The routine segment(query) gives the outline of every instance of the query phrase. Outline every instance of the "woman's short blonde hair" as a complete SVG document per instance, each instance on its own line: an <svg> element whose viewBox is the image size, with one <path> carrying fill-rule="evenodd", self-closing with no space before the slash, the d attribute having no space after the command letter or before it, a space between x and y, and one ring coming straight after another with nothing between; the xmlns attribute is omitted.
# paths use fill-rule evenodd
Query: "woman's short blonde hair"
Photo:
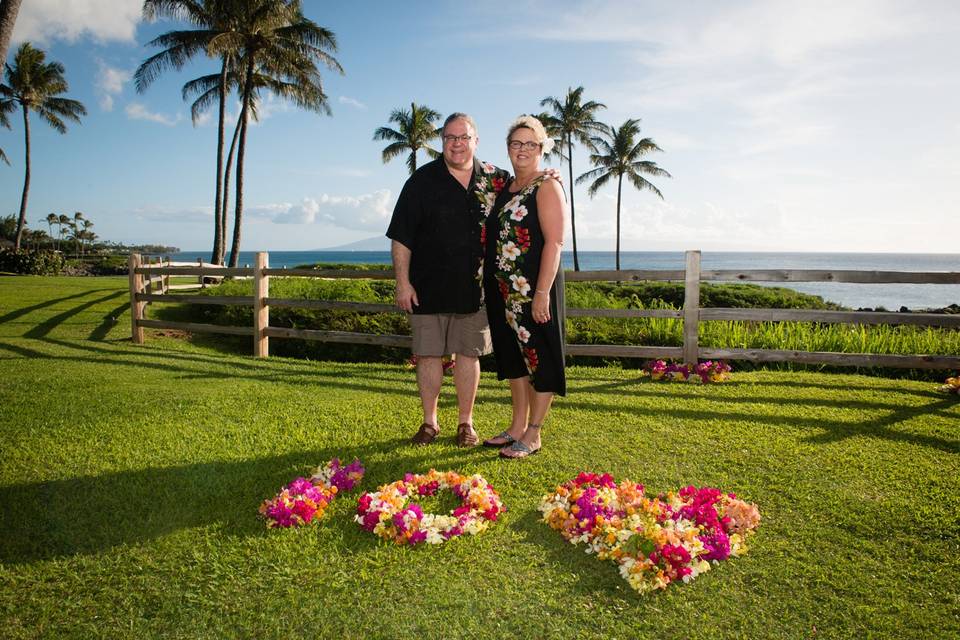
<svg viewBox="0 0 960 640"><path fill-rule="evenodd" d="M521 115L510 125L506 139L508 144L511 140L512 135L517 129L526 128L532 131L540 144L543 154L549 154L554 146L554 140L548 136L544 127L540 120L535 117L528 115Z"/></svg>

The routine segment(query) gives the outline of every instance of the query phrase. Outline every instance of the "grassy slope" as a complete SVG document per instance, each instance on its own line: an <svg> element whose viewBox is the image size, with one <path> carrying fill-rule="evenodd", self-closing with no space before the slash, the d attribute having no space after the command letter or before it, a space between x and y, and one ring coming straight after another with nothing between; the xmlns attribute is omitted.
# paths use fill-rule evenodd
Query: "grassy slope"
<svg viewBox="0 0 960 640"><path fill-rule="evenodd" d="M142 348L130 345L124 278L0 278L0 627L8 637L521 637L948 637L960 633L960 404L933 392L931 383L815 373L749 372L717 387L655 384L618 369L571 369L569 398L559 400L548 424L543 454L523 462L503 462L487 449L457 450L450 437L456 414L451 391L442 397L445 434L439 445L417 449L404 442L419 421L413 374L399 367L255 359L221 354L207 346L153 335ZM717 485L758 503L764 518L749 555L722 564L692 583L649 598L632 594L611 565L586 556L539 522L535 508L540 495L585 467L639 480L654 492L690 483ZM295 476L334 456L361 458L369 470L364 489L431 467L481 473L500 491L510 512L490 532L435 548L405 549L383 544L351 523L356 492L334 503L322 525L294 531L267 531L255 515L258 503ZM498 431L510 417L505 385L483 376L476 420L482 435Z"/></svg>

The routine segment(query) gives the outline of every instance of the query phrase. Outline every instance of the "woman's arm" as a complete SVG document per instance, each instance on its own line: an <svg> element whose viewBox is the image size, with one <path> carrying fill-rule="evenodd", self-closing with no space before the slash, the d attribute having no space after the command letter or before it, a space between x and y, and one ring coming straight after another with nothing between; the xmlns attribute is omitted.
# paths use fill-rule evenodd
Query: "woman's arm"
<svg viewBox="0 0 960 640"><path fill-rule="evenodd" d="M539 274L533 299L532 309L534 321L541 323L550 320L550 291L560 264L566 211L566 205L564 193L559 183L553 179L543 181L536 195L538 218L544 238L544 246L541 258Z"/></svg>

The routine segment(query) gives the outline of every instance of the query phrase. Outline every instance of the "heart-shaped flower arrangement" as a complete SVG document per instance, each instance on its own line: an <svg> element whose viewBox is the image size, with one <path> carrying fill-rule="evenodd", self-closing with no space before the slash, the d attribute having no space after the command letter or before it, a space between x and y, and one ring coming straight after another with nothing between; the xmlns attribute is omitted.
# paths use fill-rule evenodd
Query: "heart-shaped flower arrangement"
<svg viewBox="0 0 960 640"><path fill-rule="evenodd" d="M645 495L643 485L627 480L617 484L609 474L581 473L578 477L557 487L554 492L543 497L539 506L545 522L573 544L586 543L586 553L595 553L599 559L610 559L618 564L620 573L637 592L644 593L664 588L678 580L688 582L722 559L747 553L746 541L759 525L760 515L757 506L715 488L690 486L651 498Z"/></svg>

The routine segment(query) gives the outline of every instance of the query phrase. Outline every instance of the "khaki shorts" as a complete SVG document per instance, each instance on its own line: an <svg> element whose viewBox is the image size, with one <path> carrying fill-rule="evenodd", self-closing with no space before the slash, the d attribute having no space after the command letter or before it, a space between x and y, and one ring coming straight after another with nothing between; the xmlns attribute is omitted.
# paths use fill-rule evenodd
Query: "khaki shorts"
<svg viewBox="0 0 960 640"><path fill-rule="evenodd" d="M412 353L416 355L437 357L454 354L476 357L490 353L492 349L490 333L485 308L473 314L415 314L410 316L413 340L412 345Z"/></svg>

